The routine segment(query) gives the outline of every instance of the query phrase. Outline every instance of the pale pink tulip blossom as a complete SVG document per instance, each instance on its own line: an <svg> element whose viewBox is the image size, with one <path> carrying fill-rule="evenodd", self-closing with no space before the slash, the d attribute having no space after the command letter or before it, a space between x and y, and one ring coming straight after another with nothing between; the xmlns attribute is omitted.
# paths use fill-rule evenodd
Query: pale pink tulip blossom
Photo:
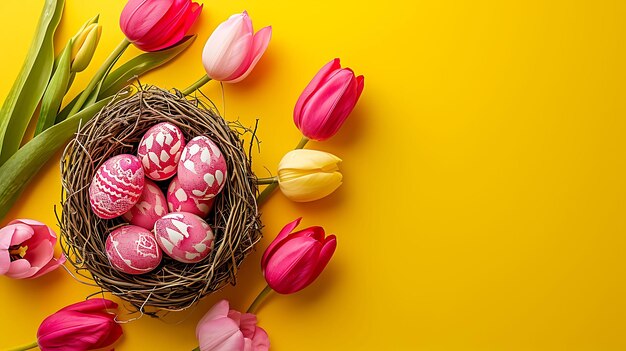
<svg viewBox="0 0 626 351"><path fill-rule="evenodd" d="M19 219L11 222L5 227L0 230L0 274L15 279L35 278L45 274L59 267L65 262L66 258L62 255L58 258L54 258L54 247L57 240L57 236L52 229L40 222L28 219Z"/></svg>
<svg viewBox="0 0 626 351"><path fill-rule="evenodd" d="M268 334L261 328L257 326L257 319L255 315L250 313L241 313L235 310L229 308L229 302L226 300L221 300L210 309L199 322L196 329L196 335L198 339L200 351L268 351L270 346Z"/></svg>
<svg viewBox="0 0 626 351"><path fill-rule="evenodd" d="M254 33L252 22L246 11L240 14L232 15L229 19L219 25L212 34L205 45L202 56L203 64L209 78L219 81L230 83L236 83L247 77L265 52L268 46L272 32L271 26L265 27Z"/></svg>

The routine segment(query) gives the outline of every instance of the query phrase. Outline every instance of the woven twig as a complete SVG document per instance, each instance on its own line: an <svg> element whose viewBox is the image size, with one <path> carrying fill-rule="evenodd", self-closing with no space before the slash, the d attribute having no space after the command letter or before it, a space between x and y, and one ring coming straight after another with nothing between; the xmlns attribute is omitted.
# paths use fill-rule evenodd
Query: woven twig
<svg viewBox="0 0 626 351"><path fill-rule="evenodd" d="M252 171L250 159L246 156L241 128L225 121L213 107L208 107L199 100L186 98L176 91L170 92L154 87L141 87L135 95L108 105L95 117L82 127L64 151L61 162L62 183L61 246L78 277L91 279L104 290L129 302L138 312L145 313L144 306L151 306L164 310L177 311L189 308L204 296L221 288L228 283L235 285L238 267L261 237L261 224L256 203L257 188L256 177ZM92 213L89 202L88 188L97 168L110 157L123 153L136 154L138 143L145 132L152 126L162 122L169 122L178 126L188 140L199 135L206 135L219 146L227 161L229 175L223 190L216 198L213 211L206 217L216 236L215 246L208 258L196 264L181 263L165 256L160 266L151 273L140 275L130 275L119 272L111 267L104 250L106 237L112 230L125 223L122 218L103 220ZM159 183L162 189L166 189L168 182Z"/></svg>

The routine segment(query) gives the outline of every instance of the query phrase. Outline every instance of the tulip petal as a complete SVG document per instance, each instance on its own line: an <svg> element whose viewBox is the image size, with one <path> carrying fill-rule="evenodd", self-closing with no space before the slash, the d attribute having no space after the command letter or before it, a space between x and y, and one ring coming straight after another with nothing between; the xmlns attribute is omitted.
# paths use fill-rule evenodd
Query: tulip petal
<svg viewBox="0 0 626 351"><path fill-rule="evenodd" d="M321 68L318 72L306 87L300 96L295 106L294 113L294 121L297 127L300 129L302 121L302 111L305 105L311 96L327 78L331 73L341 68L340 62L340 58L335 58Z"/></svg>
<svg viewBox="0 0 626 351"><path fill-rule="evenodd" d="M215 304L202 318L198 323L196 331L196 336L198 339L200 330L200 326L208 322L209 321L227 317L229 310L229 302L226 300L221 300Z"/></svg>
<svg viewBox="0 0 626 351"><path fill-rule="evenodd" d="M197 331L201 351L231 351L242 350L244 346L244 338L237 324L231 319L227 317L207 321L204 323L198 324Z"/></svg>
<svg viewBox="0 0 626 351"><path fill-rule="evenodd" d="M322 242L324 241L325 236L325 232L323 228L319 226L311 226L313 227L306 228L291 235L290 238L301 237L311 238L317 241Z"/></svg>
<svg viewBox="0 0 626 351"><path fill-rule="evenodd" d="M252 339L252 343L253 349L255 351L268 351L270 346L269 337L266 331L263 329L257 326L255 329L254 337L253 335Z"/></svg>
<svg viewBox="0 0 626 351"><path fill-rule="evenodd" d="M36 244L28 247L24 259L28 260L33 268L38 270L47 264L53 258L54 252L54 247L50 241L41 241Z"/></svg>
<svg viewBox="0 0 626 351"><path fill-rule="evenodd" d="M253 45L253 34L249 29L246 22L247 14L235 14L217 27L207 41L204 48L202 58L203 63L208 76L215 80L221 81L227 78L235 72L246 60Z"/></svg>
<svg viewBox="0 0 626 351"><path fill-rule="evenodd" d="M54 270L63 265L66 261L66 258L62 253L58 259L51 259L46 265L41 268L31 277L29 278L33 279L48 273Z"/></svg>
<svg viewBox="0 0 626 351"><path fill-rule="evenodd" d="M309 275L315 271L317 263L316 261L323 246L318 242L309 238L298 237L288 240L282 245L281 249L276 251L269 259L265 271L265 277L267 282L277 293L288 294L296 292L304 288L311 281Z"/></svg>
<svg viewBox="0 0 626 351"><path fill-rule="evenodd" d="M239 313L239 327L244 337L251 339L254 335L257 322L257 318L254 314L248 313Z"/></svg>
<svg viewBox="0 0 626 351"><path fill-rule="evenodd" d="M324 172L319 172L297 177L286 181L281 181L279 184L281 191L286 197L295 202L308 202L318 200L329 195L342 185L342 181L343 175L339 172L326 173Z"/></svg>
<svg viewBox="0 0 626 351"><path fill-rule="evenodd" d="M22 279L30 277L36 273L36 269L32 268L30 264L27 260L23 259L20 259L10 262L9 268L5 275L10 278L17 279Z"/></svg>
<svg viewBox="0 0 626 351"><path fill-rule="evenodd" d="M54 350L77 351L97 349L109 346L115 342L122 333L121 327L110 318L102 317L102 316L66 310L57 312L44 320L40 326L37 335L39 345L44 350Z"/></svg>
<svg viewBox="0 0 626 351"><path fill-rule="evenodd" d="M224 81L230 83L235 83L239 82L247 77L251 72L265 52L269 44L271 38L272 32L271 26L263 28L257 32L254 36L253 41L253 45L251 57L251 62L247 64L247 67L242 65L241 69L236 72L228 80Z"/></svg>
<svg viewBox="0 0 626 351"><path fill-rule="evenodd" d="M325 268L329 262L333 255L336 249L337 245L336 235L329 235L325 240L321 251L317 260L317 265L315 271L310 275L310 280L307 285L311 284L321 273Z"/></svg>
<svg viewBox="0 0 626 351"><path fill-rule="evenodd" d="M110 300L102 298L93 298L87 300L76 303L65 307L58 311L73 311L77 312L88 313L105 311L114 310L118 308L118 304Z"/></svg>
<svg viewBox="0 0 626 351"><path fill-rule="evenodd" d="M144 37L163 16L167 13L174 3L172 0L130 0L124 8L120 17L120 27L128 39L133 42Z"/></svg>
<svg viewBox="0 0 626 351"><path fill-rule="evenodd" d="M301 217L284 226L277 236L270 244L263 254L261 262L264 270L266 265L268 257L272 255L281 242L301 223L302 217Z"/></svg>
<svg viewBox="0 0 626 351"><path fill-rule="evenodd" d="M156 25L153 30L140 40L133 43L143 50L151 52L161 50L173 46L182 40L187 32L197 19L201 13L203 6L196 3L192 3L186 0L185 6L181 7L173 19L169 20L169 23Z"/></svg>
<svg viewBox="0 0 626 351"><path fill-rule="evenodd" d="M10 244L11 246L18 245L22 244L33 237L35 233L34 229L27 225L13 221L6 227L13 231Z"/></svg>
<svg viewBox="0 0 626 351"><path fill-rule="evenodd" d="M319 171L330 172L339 170L338 164L342 162L340 158L332 154L316 150L303 149L289 151L281 160L278 167L279 178L281 181L285 180L289 180L303 174L314 173Z"/></svg>

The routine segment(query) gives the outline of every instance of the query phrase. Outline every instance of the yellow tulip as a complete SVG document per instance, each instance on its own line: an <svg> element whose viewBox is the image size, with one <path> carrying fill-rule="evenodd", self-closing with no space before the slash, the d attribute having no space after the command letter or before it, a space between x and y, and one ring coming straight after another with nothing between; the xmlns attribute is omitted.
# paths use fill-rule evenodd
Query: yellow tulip
<svg viewBox="0 0 626 351"><path fill-rule="evenodd" d="M100 39L102 29L101 25L97 23L99 17L96 17L84 24L77 34L73 37L72 52L72 59L71 72L80 72L86 69L92 59Z"/></svg>
<svg viewBox="0 0 626 351"><path fill-rule="evenodd" d="M329 195L337 189L342 183L342 175L339 171L338 164L342 161L338 157L326 152L304 149L292 150L284 156L278 167L278 179L280 188L284 195L293 201L300 202L305 202L317 200Z"/></svg>

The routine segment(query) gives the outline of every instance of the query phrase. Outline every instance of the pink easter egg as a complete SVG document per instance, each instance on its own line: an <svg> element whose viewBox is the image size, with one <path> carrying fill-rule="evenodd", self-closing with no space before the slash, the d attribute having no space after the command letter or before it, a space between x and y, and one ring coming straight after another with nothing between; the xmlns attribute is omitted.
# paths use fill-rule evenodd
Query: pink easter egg
<svg viewBox="0 0 626 351"><path fill-rule="evenodd" d="M144 171L138 158L132 155L126 154L122 154L113 157L103 163L97 170L89 188L89 194L91 207L94 213L99 217L105 219L109 219L117 217L127 212L137 203L143 190L144 184Z"/></svg>
<svg viewBox="0 0 626 351"><path fill-rule="evenodd" d="M155 221L168 213L167 206L164 194L155 183L145 178L145 181L143 191L138 201L129 211L121 216L128 222L133 225L139 226L152 231Z"/></svg>
<svg viewBox="0 0 626 351"><path fill-rule="evenodd" d="M155 269L160 263L162 259L162 253L153 234L149 231L143 228L132 225L127 225L114 230L108 237L105 244L105 250L110 263L113 268L122 272L135 275L147 273Z"/></svg>
<svg viewBox="0 0 626 351"><path fill-rule="evenodd" d="M184 212L173 212L156 221L154 232L159 245L167 255L178 261L185 263L195 263L200 261L208 256L213 246L214 240L214 235L212 229L203 219L196 215Z"/></svg>
<svg viewBox="0 0 626 351"><path fill-rule="evenodd" d="M145 133L140 142L137 154L142 163L146 176L154 180L166 180L176 174L177 168L185 142L184 136L180 129L171 123L163 122L152 127Z"/></svg>
<svg viewBox="0 0 626 351"><path fill-rule="evenodd" d="M225 184L227 176L227 166L225 158L216 144L211 140L204 136L199 136L192 139L184 149L178 167L178 182L183 189L197 198L208 199L214 198L223 188Z"/></svg>
<svg viewBox="0 0 626 351"><path fill-rule="evenodd" d="M170 212L186 212L194 214L203 218L207 217L213 205L214 198L208 199L200 199L194 196L180 187L178 180L178 175L171 182L168 188L167 195L167 199L168 207Z"/></svg>

